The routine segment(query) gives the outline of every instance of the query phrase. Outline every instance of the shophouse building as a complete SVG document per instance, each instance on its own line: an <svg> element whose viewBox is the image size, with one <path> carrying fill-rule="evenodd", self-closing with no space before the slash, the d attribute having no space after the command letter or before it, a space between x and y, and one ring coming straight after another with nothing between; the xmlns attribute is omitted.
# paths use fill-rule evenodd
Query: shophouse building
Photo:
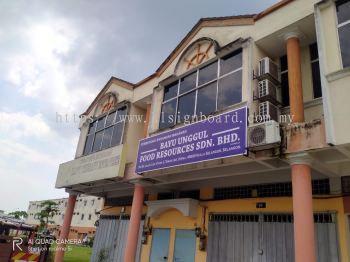
<svg viewBox="0 0 350 262"><path fill-rule="evenodd" d="M111 78L81 116L80 135L74 160L60 165L56 187L65 188L70 194L60 238L67 238L78 193L105 198L105 205L99 221L91 261L95 261L102 254L108 257L108 261L269 261L326 262L349 261L349 237L350 147L350 0L282 0L259 14L200 19L154 73L135 84L115 77ZM62 262L63 252L57 252L55 262Z"/></svg>

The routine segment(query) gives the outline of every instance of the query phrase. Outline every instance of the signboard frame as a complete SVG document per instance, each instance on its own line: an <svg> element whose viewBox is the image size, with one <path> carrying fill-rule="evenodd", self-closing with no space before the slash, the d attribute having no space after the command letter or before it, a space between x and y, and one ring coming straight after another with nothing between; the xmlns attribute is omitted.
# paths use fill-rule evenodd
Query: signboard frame
<svg viewBox="0 0 350 262"><path fill-rule="evenodd" d="M247 130L248 132L248 107L249 106L245 105L244 106L240 106L236 108L222 112L219 114L211 116L212 118L216 118L226 114L228 114L239 110L244 109L245 118L245 130L244 137L245 135L244 146L244 152L230 155L222 157L217 157L209 159L195 161L188 163L186 163L171 165L164 167L154 168L139 172L138 169L139 158L140 152L140 146L142 142L148 139L157 137L159 135L163 135L170 132L178 131L182 129L187 128L192 125L195 125L202 122L207 121L207 119L206 119L199 121L186 125L176 128L159 133L153 136L148 137L144 138L139 141L137 155L135 171L136 174L142 174L148 172L165 169L177 167L187 165L203 162L232 157L236 156L247 155L248 151L247 149L248 145Z"/></svg>

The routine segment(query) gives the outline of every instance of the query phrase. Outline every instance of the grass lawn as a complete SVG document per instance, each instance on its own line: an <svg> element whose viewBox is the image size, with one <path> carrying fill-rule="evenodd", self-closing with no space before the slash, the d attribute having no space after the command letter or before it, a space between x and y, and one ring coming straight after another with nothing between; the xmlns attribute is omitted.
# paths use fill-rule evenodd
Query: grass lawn
<svg viewBox="0 0 350 262"><path fill-rule="evenodd" d="M75 245L67 245L65 254L64 258L64 262L90 262L90 257L92 252L92 248L88 247L79 246ZM54 256L54 252L51 252L49 261L53 261Z"/></svg>
<svg viewBox="0 0 350 262"><path fill-rule="evenodd" d="M70 251L66 251L65 254L64 258L64 262L89 262L92 250L92 248L88 247L79 246L75 245L69 245Z"/></svg>

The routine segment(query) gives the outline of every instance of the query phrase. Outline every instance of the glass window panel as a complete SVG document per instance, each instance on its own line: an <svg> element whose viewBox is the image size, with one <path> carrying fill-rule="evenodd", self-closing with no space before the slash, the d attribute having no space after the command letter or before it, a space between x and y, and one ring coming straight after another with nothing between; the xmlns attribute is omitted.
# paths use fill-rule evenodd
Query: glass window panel
<svg viewBox="0 0 350 262"><path fill-rule="evenodd" d="M112 126L106 129L105 130L103 135L102 148L101 148L102 150L110 147L111 143L111 141L113 130L114 127Z"/></svg>
<svg viewBox="0 0 350 262"><path fill-rule="evenodd" d="M164 90L164 96L163 101L166 101L170 99L171 98L175 97L177 95L178 83L179 82L176 82L172 84L165 87Z"/></svg>
<svg viewBox="0 0 350 262"><path fill-rule="evenodd" d="M198 116L203 115L207 115L216 111L216 99L217 87L217 83L216 81L206 86L201 88L198 90L197 99L196 115Z"/></svg>
<svg viewBox="0 0 350 262"><path fill-rule="evenodd" d="M114 124L115 118L116 113L114 112L112 113L110 113L107 117L106 122L106 126L110 126L110 125Z"/></svg>
<svg viewBox="0 0 350 262"><path fill-rule="evenodd" d="M179 97L178 107L177 114L177 120L180 122L182 122L190 120L194 114L195 101L195 97L196 93L195 91L192 92L187 94L183 96Z"/></svg>
<svg viewBox="0 0 350 262"><path fill-rule="evenodd" d="M102 118L97 121L97 124L96 131L99 131L103 129L104 127L106 117L104 117Z"/></svg>
<svg viewBox="0 0 350 262"><path fill-rule="evenodd" d="M219 79L218 94L218 109L223 109L227 107L228 106L241 102L242 98L242 70L237 72L229 75L221 79Z"/></svg>
<svg viewBox="0 0 350 262"><path fill-rule="evenodd" d="M280 62L281 72L288 70L288 66L287 57L286 54L284 57L283 55L280 59Z"/></svg>
<svg viewBox="0 0 350 262"><path fill-rule="evenodd" d="M319 62L314 62L311 64L312 68L312 74L313 86L314 98L317 98L322 96L321 83L320 77L320 73Z"/></svg>
<svg viewBox="0 0 350 262"><path fill-rule="evenodd" d="M284 73L282 74L281 75L281 86L282 104L284 106L289 106L289 86L288 77L288 73Z"/></svg>
<svg viewBox="0 0 350 262"><path fill-rule="evenodd" d="M342 59L343 63L343 67L349 67L350 65L350 24L346 24L348 25L343 26L338 29L339 31L339 38L341 50Z"/></svg>
<svg viewBox="0 0 350 262"><path fill-rule="evenodd" d="M318 59L318 54L317 43L315 43L309 46L311 47L309 48L310 52L310 57L311 61Z"/></svg>
<svg viewBox="0 0 350 262"><path fill-rule="evenodd" d="M240 50L235 52L234 52L220 59L220 75L223 75L233 71L241 67L242 67L242 50Z"/></svg>
<svg viewBox="0 0 350 262"><path fill-rule="evenodd" d="M90 153L91 152L91 148L94 136L95 135L89 135L88 137L87 135L84 151L84 155L86 155Z"/></svg>
<svg viewBox="0 0 350 262"><path fill-rule="evenodd" d="M101 144L103 136L103 131L100 131L95 134L94 144L93 142L93 147L92 151L95 152L100 150L101 148Z"/></svg>
<svg viewBox="0 0 350 262"><path fill-rule="evenodd" d="M217 78L218 64L217 60L216 62L210 64L200 69L199 68L198 84L199 86Z"/></svg>
<svg viewBox="0 0 350 262"><path fill-rule="evenodd" d="M127 107L125 106L123 107L119 109L118 109L117 113L116 122L125 121L125 117L127 112Z"/></svg>
<svg viewBox="0 0 350 262"><path fill-rule="evenodd" d="M180 88L179 93L182 94L196 87L196 76L197 76L196 72L193 73L181 79L180 84Z"/></svg>
<svg viewBox="0 0 350 262"><path fill-rule="evenodd" d="M95 128L97 123L97 121L92 122L94 123L90 123L89 128L88 134L94 133L95 132Z"/></svg>
<svg viewBox="0 0 350 262"><path fill-rule="evenodd" d="M350 20L350 1L348 0L338 0L336 3L337 14L338 20L338 24L340 24L349 20Z"/></svg>
<svg viewBox="0 0 350 262"><path fill-rule="evenodd" d="M177 99L175 99L163 104L162 107L160 120L159 127L161 129L169 127L174 125L175 123L176 107Z"/></svg>
<svg viewBox="0 0 350 262"><path fill-rule="evenodd" d="M112 139L111 144L111 146L119 145L121 143L121 139L123 131L124 126L124 122L121 122L117 123L114 127Z"/></svg>

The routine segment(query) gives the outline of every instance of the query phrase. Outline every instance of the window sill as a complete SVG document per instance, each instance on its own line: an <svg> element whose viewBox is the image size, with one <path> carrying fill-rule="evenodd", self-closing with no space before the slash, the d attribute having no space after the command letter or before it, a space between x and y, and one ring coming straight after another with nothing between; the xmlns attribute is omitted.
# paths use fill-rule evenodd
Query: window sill
<svg viewBox="0 0 350 262"><path fill-rule="evenodd" d="M346 67L346 68L341 69L337 71L330 73L326 75L326 80L327 78L328 82L332 82L343 78L349 76L350 76L350 67Z"/></svg>

